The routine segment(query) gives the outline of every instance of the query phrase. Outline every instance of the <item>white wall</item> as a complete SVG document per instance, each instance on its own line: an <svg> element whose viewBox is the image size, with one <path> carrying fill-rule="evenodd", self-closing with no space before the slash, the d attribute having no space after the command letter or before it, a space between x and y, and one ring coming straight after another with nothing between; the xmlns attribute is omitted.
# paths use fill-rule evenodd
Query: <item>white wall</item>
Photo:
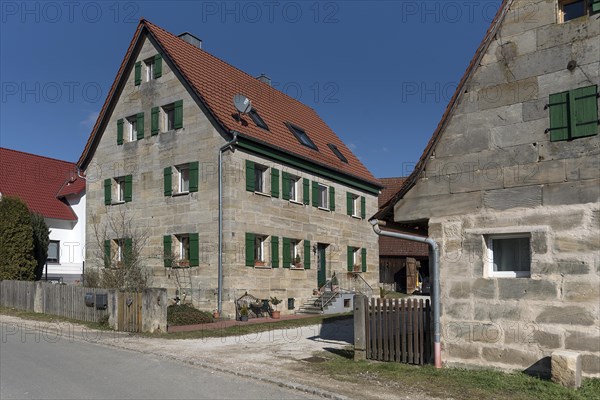
<svg viewBox="0 0 600 400"><path fill-rule="evenodd" d="M50 229L50 240L56 240L60 241L60 255L59 264L48 264L48 273L49 277L62 276L65 281L81 280L83 265L85 254L85 229L86 225L85 198L85 194L81 195L70 195L66 199L79 220L73 221L44 218Z"/></svg>

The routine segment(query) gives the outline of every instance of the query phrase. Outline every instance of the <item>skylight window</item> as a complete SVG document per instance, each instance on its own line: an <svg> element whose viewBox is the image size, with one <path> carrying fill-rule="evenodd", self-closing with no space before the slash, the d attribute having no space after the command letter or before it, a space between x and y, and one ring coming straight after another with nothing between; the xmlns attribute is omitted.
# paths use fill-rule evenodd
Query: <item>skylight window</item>
<svg viewBox="0 0 600 400"><path fill-rule="evenodd" d="M347 164L348 162L348 160L346 158L337 147L336 145L329 143L328 146L337 157L343 162Z"/></svg>
<svg viewBox="0 0 600 400"><path fill-rule="evenodd" d="M298 139L300 143L308 147L318 151L317 147L308 136L305 131L301 128L291 123L287 122L286 124L288 128L295 136Z"/></svg>
<svg viewBox="0 0 600 400"><path fill-rule="evenodd" d="M268 126L262 118L254 108L252 108L248 114L249 116L257 126L263 129L268 131L269 130Z"/></svg>

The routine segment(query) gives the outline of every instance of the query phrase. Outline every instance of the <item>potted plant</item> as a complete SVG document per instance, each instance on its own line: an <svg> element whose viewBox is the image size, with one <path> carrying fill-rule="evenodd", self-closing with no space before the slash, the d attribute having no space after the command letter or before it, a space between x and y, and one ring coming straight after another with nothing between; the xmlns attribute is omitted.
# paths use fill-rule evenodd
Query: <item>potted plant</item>
<svg viewBox="0 0 600 400"><path fill-rule="evenodd" d="M271 315L273 319L279 319L280 317L280 311L277 310L277 306L283 301L276 297L272 297L271 296L270 301L273 305L275 308Z"/></svg>
<svg viewBox="0 0 600 400"><path fill-rule="evenodd" d="M220 314L218 310L215 309L213 312L213 317L214 319L218 319L220 318Z"/></svg>
<svg viewBox="0 0 600 400"><path fill-rule="evenodd" d="M255 266L260 267L264 267L266 265L264 261L259 260L255 260Z"/></svg>
<svg viewBox="0 0 600 400"><path fill-rule="evenodd" d="M248 317L249 311L248 306L245 304L241 307L240 312L240 321L244 322L248 321Z"/></svg>
<svg viewBox="0 0 600 400"><path fill-rule="evenodd" d="M185 259L182 259L178 260L178 267L189 267L190 265L190 264L189 260Z"/></svg>
<svg viewBox="0 0 600 400"><path fill-rule="evenodd" d="M294 259L294 267L297 268L303 268L300 256L301 255L297 254Z"/></svg>

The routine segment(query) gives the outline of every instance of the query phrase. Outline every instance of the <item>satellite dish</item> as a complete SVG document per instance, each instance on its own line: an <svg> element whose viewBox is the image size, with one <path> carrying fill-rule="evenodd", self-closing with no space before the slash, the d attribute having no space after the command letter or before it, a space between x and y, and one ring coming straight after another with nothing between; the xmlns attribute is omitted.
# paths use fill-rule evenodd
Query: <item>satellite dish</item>
<svg viewBox="0 0 600 400"><path fill-rule="evenodd" d="M233 102L236 108L240 113L245 114L249 112L252 108L252 105L250 100L245 96L241 94L236 94L233 99Z"/></svg>

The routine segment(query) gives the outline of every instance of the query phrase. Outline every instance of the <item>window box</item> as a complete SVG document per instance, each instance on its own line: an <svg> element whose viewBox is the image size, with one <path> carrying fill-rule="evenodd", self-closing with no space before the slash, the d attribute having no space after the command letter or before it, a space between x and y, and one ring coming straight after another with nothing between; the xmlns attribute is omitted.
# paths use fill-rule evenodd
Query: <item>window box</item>
<svg viewBox="0 0 600 400"><path fill-rule="evenodd" d="M266 263L264 261L260 261L256 260L254 264L256 268L257 267L265 267Z"/></svg>
<svg viewBox="0 0 600 400"><path fill-rule="evenodd" d="M189 267L190 265L190 264L189 260L185 259L187 260L178 260L177 262L177 266L180 267Z"/></svg>

